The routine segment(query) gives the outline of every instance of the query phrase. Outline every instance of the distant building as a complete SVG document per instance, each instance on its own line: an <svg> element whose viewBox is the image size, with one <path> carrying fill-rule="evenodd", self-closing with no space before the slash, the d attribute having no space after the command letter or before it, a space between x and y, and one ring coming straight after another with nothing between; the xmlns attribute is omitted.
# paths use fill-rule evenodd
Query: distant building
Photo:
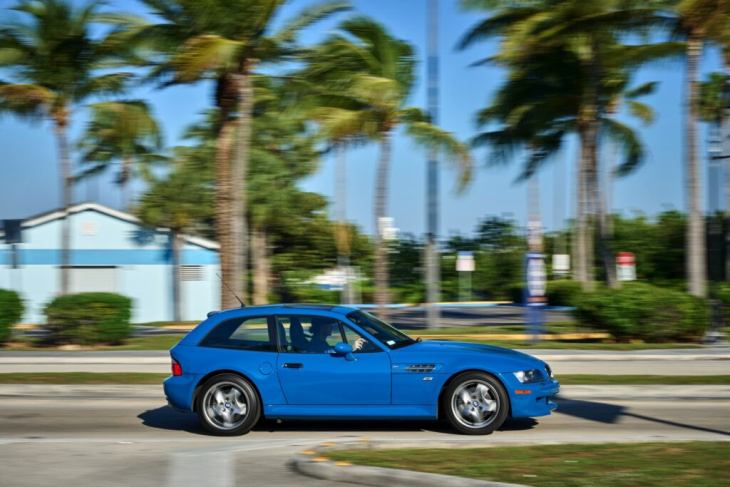
<svg viewBox="0 0 730 487"><path fill-rule="evenodd" d="M82 203L69 208L70 230L70 293L113 292L133 298L132 321L136 323L173 320L173 274L170 235L169 229L147 227L132 215L95 203ZM20 224L22 243L12 244L13 236L4 234L0 224L0 288L18 291L27 306L22 323L44 323L44 306L60 293L60 267L61 211L56 210L23 220ZM219 270L219 244L206 239L185 235L180 257L182 316L184 320L204 320L207 312L219 307L220 284L216 275Z"/></svg>

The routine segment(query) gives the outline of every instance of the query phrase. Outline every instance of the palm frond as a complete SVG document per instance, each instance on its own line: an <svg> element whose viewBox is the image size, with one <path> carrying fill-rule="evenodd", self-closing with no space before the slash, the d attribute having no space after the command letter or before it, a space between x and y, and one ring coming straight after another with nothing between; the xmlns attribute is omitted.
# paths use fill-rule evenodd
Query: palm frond
<svg viewBox="0 0 730 487"><path fill-rule="evenodd" d="M454 165L458 172L458 184L459 190L463 190L467 186L471 179L473 170L473 159L467 146L456 139L453 134L431 124L423 121L415 121L405 124L406 131L418 144L447 158Z"/></svg>
<svg viewBox="0 0 730 487"><path fill-rule="evenodd" d="M288 44L296 42L296 38L301 30L313 24L334 14L346 11L352 8L349 2L345 1L329 1L310 6L302 10L271 36L276 43L283 44Z"/></svg>
<svg viewBox="0 0 730 487"><path fill-rule="evenodd" d="M621 151L623 161L616 170L617 175L621 176L629 174L639 166L645 160L645 151L636 134L631 128L613 119L606 118L602 120L602 130L604 130L608 138L613 141Z"/></svg>

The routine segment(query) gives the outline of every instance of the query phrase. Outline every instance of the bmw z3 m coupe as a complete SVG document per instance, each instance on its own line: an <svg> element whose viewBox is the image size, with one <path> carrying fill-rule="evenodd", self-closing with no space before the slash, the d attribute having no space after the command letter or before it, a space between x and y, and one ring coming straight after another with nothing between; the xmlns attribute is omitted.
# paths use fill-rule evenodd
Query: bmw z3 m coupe
<svg viewBox="0 0 730 487"><path fill-rule="evenodd" d="M549 399L560 390L549 366L541 360L519 352L486 345L414 339L363 310L348 306L284 305L242 307L213 313L171 349L172 375L164 381L164 391L169 405L179 410L196 412L205 428L215 435L240 435L248 432L262 416L271 419L427 419L446 418L453 428L464 434L490 434L508 418L547 416L557 405Z"/></svg>

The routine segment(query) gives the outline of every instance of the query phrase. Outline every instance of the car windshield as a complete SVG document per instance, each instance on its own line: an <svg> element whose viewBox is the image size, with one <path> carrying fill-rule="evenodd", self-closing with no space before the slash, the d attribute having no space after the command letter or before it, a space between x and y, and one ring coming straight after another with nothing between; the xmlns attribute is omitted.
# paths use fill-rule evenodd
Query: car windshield
<svg viewBox="0 0 730 487"><path fill-rule="evenodd" d="M380 320L374 316L366 312L360 310L346 315L349 319L391 349L395 349L410 345L418 341L390 325Z"/></svg>

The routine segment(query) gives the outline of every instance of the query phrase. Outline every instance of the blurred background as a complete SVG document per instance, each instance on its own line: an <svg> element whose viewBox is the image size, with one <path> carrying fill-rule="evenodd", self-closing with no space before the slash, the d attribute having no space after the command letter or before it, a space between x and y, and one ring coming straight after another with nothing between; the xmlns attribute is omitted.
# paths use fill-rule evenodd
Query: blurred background
<svg viewBox="0 0 730 487"><path fill-rule="evenodd" d="M4 151L0 174L0 287L14 296L16 323L46 323L48 305L63 296L99 292L130 297L132 323L200 321L208 310L239 306L234 293L249 305L276 302L331 302L374 306L383 315L403 316L402 306L414 307L401 322L433 327L446 323L441 310L452 302L481 308L511 303L565 308L576 313L559 317L626 339L697 341L722 329L723 305L730 305L730 141L730 36L728 7L722 1L482 1L438 2L433 0L325 2L313 1L132 1L23 0L2 2L0 40L0 138ZM542 314L524 319L544 322Z"/></svg>

